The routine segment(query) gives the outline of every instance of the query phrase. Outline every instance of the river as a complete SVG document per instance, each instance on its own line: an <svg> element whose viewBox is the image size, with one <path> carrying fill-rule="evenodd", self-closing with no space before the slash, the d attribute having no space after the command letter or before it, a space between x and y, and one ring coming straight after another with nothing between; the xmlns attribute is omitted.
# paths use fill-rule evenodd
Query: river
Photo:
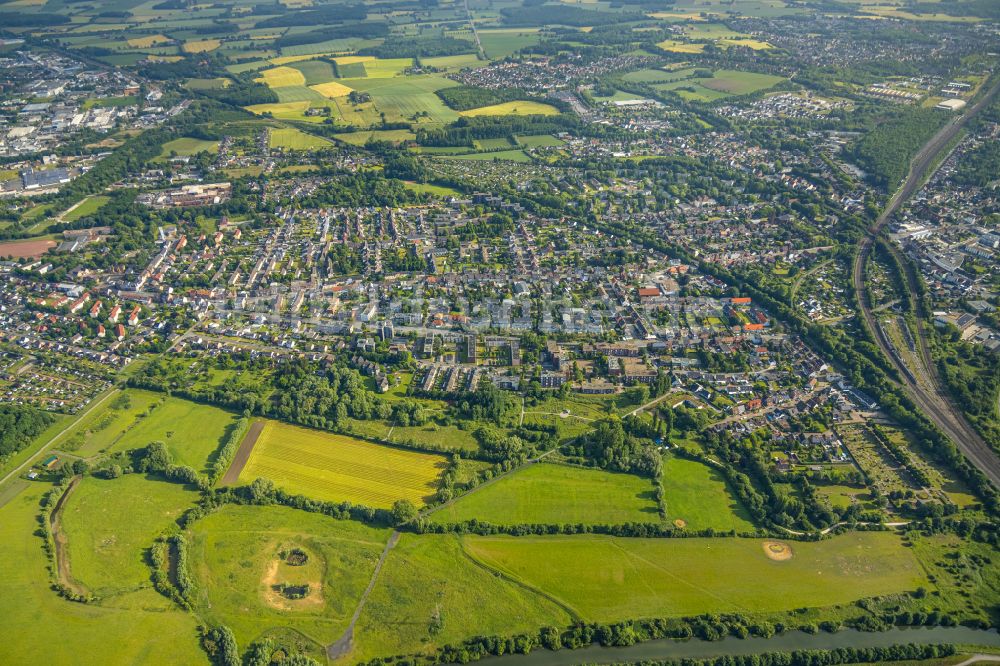
<svg viewBox="0 0 1000 666"><path fill-rule="evenodd" d="M768 652L813 649L832 649L840 647L883 647L897 644L914 643L922 644L947 643L966 645L977 645L1000 648L1000 633L960 627L933 627L895 628L882 632L863 632L847 629L834 633L809 634L799 631L791 631L768 638L753 637L745 639L730 637L717 641L660 639L641 643L626 647L606 647L594 645L582 649L553 651L538 649L527 655L511 654L483 659L479 663L485 666L575 666L579 664L606 664L620 662L690 658L705 658L728 655L739 655Z"/></svg>

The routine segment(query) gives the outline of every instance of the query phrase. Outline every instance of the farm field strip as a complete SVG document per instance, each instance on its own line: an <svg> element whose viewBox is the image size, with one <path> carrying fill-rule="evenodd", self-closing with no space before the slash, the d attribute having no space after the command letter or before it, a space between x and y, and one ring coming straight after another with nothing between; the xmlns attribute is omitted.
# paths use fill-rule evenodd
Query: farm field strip
<svg viewBox="0 0 1000 666"><path fill-rule="evenodd" d="M265 425L239 478L241 482L249 482L259 476L265 476L289 492L302 492L319 500L364 502L376 507L388 507L397 499L408 499L420 505L435 491L438 475L445 465L444 457L400 450L355 439L269 421Z"/></svg>

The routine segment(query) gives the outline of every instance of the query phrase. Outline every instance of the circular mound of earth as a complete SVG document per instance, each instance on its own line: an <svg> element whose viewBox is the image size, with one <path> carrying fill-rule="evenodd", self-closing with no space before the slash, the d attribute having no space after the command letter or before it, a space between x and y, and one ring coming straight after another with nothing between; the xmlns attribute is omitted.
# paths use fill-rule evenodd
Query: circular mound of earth
<svg viewBox="0 0 1000 666"><path fill-rule="evenodd" d="M764 541L762 545L768 558L777 561L786 561L792 558L793 554L791 546L784 542L772 541Z"/></svg>

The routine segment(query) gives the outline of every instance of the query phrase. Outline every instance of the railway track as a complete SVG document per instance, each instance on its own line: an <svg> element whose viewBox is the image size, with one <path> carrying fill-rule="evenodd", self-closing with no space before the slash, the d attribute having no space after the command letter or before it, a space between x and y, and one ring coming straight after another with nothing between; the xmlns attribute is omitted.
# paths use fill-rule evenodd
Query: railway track
<svg viewBox="0 0 1000 666"><path fill-rule="evenodd" d="M851 270L855 293L863 320L882 351L897 370L903 386L918 407L996 487L1000 489L1000 460L989 445L969 423L964 414L949 398L930 353L923 318L916 312L918 355L934 388L930 391L919 385L913 373L903 361L877 321L869 300L864 277L865 267L876 240L894 214L920 187L926 177L932 173L935 160L965 125L993 100L1000 88L999 80L974 104L967 108L966 112L949 122L924 145L912 161L907 177L872 225L858 247ZM918 277L911 271L907 271L906 280L912 301L916 304L918 296L917 285Z"/></svg>

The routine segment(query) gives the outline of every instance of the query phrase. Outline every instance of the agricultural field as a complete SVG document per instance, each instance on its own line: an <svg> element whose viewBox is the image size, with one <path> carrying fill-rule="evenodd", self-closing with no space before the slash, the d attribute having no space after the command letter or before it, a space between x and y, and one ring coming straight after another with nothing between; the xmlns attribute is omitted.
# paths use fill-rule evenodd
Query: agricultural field
<svg viewBox="0 0 1000 666"><path fill-rule="evenodd" d="M527 467L457 500L452 504L432 514L432 522L460 522L474 519L495 524L543 523L548 524L620 524L630 522L660 522L653 484L649 480L633 475L543 463Z"/></svg>
<svg viewBox="0 0 1000 666"><path fill-rule="evenodd" d="M162 150L160 155L161 159L169 158L175 155L180 156L191 156L203 151L213 153L218 152L218 141L199 139L188 137L183 137L163 144Z"/></svg>
<svg viewBox="0 0 1000 666"><path fill-rule="evenodd" d="M728 488L724 479L719 472L699 462L669 455L664 461L661 481L663 485L668 522L694 530L712 529L720 531L734 530L739 533L755 530L748 514Z"/></svg>
<svg viewBox="0 0 1000 666"><path fill-rule="evenodd" d="M359 132L343 133L335 135L337 139L346 143L357 146L363 146L372 138L379 141L400 142L410 141L414 140L416 135L412 132L408 130L373 130Z"/></svg>
<svg viewBox="0 0 1000 666"><path fill-rule="evenodd" d="M890 533L873 532L843 535L820 542L794 542L790 558L782 561L769 558L764 539L626 539L600 536L548 537L463 537L463 546L473 558L558 599L586 620L607 622L636 617L658 617L744 611L751 608L762 612L847 603L860 598L908 591L930 584L915 556L901 545L900 537Z"/></svg>
<svg viewBox="0 0 1000 666"><path fill-rule="evenodd" d="M280 488L292 493L298 493L320 500L357 503L376 508L388 508L396 499L409 499L419 506L435 493L438 477L446 465L446 460L440 456L397 449L339 435L288 425L273 421L267 421L239 478L241 483L249 483L259 476L269 478Z"/></svg>
<svg viewBox="0 0 1000 666"><path fill-rule="evenodd" d="M304 637L309 652L320 652L323 646L339 638L369 580L379 555L389 536L389 530L370 528L352 521L339 521L324 516L277 506L228 506L196 522L191 531L189 557L199 593L196 605L212 622L228 624L243 645L274 630L292 628ZM278 595L273 586L283 584L309 585L309 593L302 599L291 600ZM304 567L289 567L282 561L281 552L299 548L307 554L308 560Z"/></svg>
<svg viewBox="0 0 1000 666"><path fill-rule="evenodd" d="M197 630L198 620L151 590L144 590L115 598L110 605L104 606L71 603L57 596L51 589L42 539L33 535L38 527L39 504L42 493L49 487L42 484L29 484L28 488L0 508L0 539L6 546L0 550L0 567L6 574L0 578L0 607L4 628L4 660L9 663L68 663L99 666L108 663L108 645L114 645L114 659L121 663L141 663L154 653L162 662L184 664L209 664L208 659L199 644Z"/></svg>
<svg viewBox="0 0 1000 666"><path fill-rule="evenodd" d="M533 101L519 100L461 111L459 115L472 117L481 116L533 115L555 115L559 113L558 109L548 104Z"/></svg>
<svg viewBox="0 0 1000 666"><path fill-rule="evenodd" d="M66 537L70 572L73 579L95 595L105 597L149 586L150 572L146 559L146 550L158 535L173 524L183 511L197 501L199 494L178 484L149 480L139 474L131 474L112 480L85 478L72 491L61 512L62 528Z"/></svg>
<svg viewBox="0 0 1000 666"><path fill-rule="evenodd" d="M319 149L331 146L332 142L324 138L306 133L294 128L273 128L269 130L269 144L271 148L280 148L288 150L312 150Z"/></svg>

